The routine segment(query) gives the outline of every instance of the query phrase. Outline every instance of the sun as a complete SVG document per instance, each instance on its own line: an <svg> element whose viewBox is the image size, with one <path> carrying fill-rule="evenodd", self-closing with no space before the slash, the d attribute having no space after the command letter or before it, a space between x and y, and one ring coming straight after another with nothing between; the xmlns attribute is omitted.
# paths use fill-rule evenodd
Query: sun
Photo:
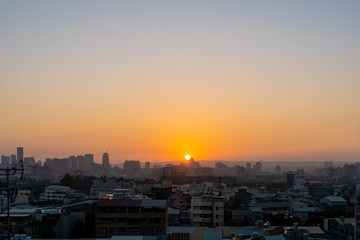
<svg viewBox="0 0 360 240"><path fill-rule="evenodd" d="M186 160L190 160L191 156L190 155L186 155L185 158Z"/></svg>

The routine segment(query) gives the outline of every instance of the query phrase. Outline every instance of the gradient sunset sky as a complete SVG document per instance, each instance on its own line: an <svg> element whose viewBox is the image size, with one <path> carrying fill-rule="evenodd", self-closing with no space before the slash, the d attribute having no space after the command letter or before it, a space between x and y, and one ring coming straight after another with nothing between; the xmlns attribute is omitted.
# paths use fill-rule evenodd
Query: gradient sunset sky
<svg viewBox="0 0 360 240"><path fill-rule="evenodd" d="M23 145L25 156L34 156L38 161L50 157L65 157L93 152L98 162L103 152L108 151L112 162L134 159L150 161L182 160L187 153L197 160L319 160L360 161L360 1L162 1L0 1L0 154L9 155L16 152L16 147Z"/></svg>

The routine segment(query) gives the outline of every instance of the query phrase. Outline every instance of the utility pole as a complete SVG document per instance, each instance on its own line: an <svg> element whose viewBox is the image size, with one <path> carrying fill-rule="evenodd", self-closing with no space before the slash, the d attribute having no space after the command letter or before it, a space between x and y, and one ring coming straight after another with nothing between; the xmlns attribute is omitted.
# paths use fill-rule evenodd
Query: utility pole
<svg viewBox="0 0 360 240"><path fill-rule="evenodd" d="M11 167L1 168L0 171L3 171L6 176L6 189L3 191L6 193L7 197L7 239L10 240L11 238L11 228L10 209L10 197L16 190L16 188L12 187L10 187L10 183L9 179L10 175L16 175L17 171L20 171L21 176L20 177L21 180L23 178L24 168L23 162L20 158L19 164L20 162L20 167L15 166Z"/></svg>

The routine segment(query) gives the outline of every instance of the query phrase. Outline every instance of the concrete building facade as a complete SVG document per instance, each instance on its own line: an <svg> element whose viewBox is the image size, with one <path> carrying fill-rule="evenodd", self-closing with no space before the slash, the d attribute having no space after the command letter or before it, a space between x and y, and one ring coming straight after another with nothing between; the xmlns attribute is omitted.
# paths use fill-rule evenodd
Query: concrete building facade
<svg viewBox="0 0 360 240"><path fill-rule="evenodd" d="M192 196L191 203L192 223L194 227L207 226L224 226L224 198L221 196L201 195L199 196Z"/></svg>

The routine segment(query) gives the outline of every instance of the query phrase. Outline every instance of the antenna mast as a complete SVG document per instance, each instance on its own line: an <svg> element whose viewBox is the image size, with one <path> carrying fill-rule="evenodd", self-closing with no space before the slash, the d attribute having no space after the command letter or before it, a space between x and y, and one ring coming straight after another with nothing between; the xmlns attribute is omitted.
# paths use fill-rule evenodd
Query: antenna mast
<svg viewBox="0 0 360 240"><path fill-rule="evenodd" d="M20 166L18 169L18 166L9 167L9 166L5 168L0 168L0 171L3 171L6 176L6 187L7 188L3 189L2 194L4 191L7 197L7 239L10 240L11 238L10 232L11 232L10 210L10 195L11 195L15 192L15 188L11 187L10 186L9 178L11 174L12 176L16 175L17 171L20 170L20 180L22 180L23 179L24 169L23 161L20 158L19 164L20 162Z"/></svg>

